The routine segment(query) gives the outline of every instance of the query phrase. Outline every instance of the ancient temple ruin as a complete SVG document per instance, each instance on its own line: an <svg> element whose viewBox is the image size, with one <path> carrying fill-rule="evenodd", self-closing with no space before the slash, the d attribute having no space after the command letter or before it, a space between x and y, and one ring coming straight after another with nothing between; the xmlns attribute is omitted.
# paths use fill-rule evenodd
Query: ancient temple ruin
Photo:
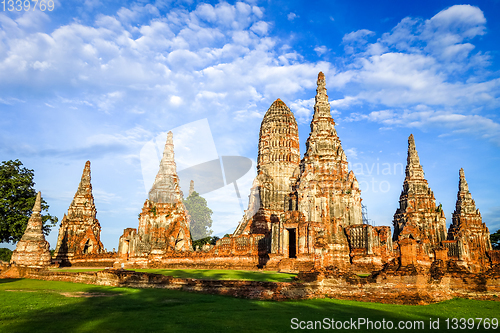
<svg viewBox="0 0 500 333"><path fill-rule="evenodd" d="M248 207L232 235L218 240L215 246L206 246L199 250L192 249L189 212L185 209L174 157L173 133L169 132L155 180L139 215L139 228L126 228L119 241L118 254L109 254L105 259L114 262L114 267L160 267L254 269L259 268L273 270L311 272L327 269L361 272L385 270L384 274L401 274L408 272L454 269L472 274L498 266L500 259L500 251L492 251L488 230L470 194L463 170L461 169L456 207L449 230L446 229L446 219L441 205L436 205L436 199L425 178L413 135L408 138L407 164L403 187L393 220L394 232L387 226L372 226L363 221L361 191L354 172L348 169L348 163L331 114L324 73L318 75L314 109L304 155L301 159L298 127L293 113L281 99L275 100L265 114L261 123L258 146L257 174L250 191ZM96 217L90 182L90 163L87 162L77 193L61 224L55 259L71 261L77 256L88 255L80 259L88 264L93 260L90 256L101 256L102 246L99 240L100 225ZM193 181L188 192L194 191Z"/></svg>
<svg viewBox="0 0 500 333"><path fill-rule="evenodd" d="M121 259L138 261L160 259L170 253L188 251L192 250L190 231L190 218L182 202L183 196L179 186L179 179L177 175L174 153L173 136L172 132L168 132L167 139L157 175L139 216L139 229L131 228L125 229L124 234L120 237L118 253Z"/></svg>
<svg viewBox="0 0 500 333"><path fill-rule="evenodd" d="M291 180L294 174L298 174L300 158L298 127L294 115L282 100L278 99L273 103L264 116L260 130L258 151L257 174L251 192L249 206L245 215L233 234L235 236L246 234L271 234L271 223L277 220L279 215L283 212L288 199L288 195L291 189Z"/></svg>
<svg viewBox="0 0 500 333"><path fill-rule="evenodd" d="M392 245L390 228L366 226L362 221L361 193L354 173L348 170L347 159L335 129L335 123L331 115L324 74L319 72L313 118L304 156L300 161L300 156L297 123L290 109L279 99L274 102L266 113L262 122L259 140L257 175L250 193L249 206L232 237L237 239L242 235L261 235L261 247L267 250L265 256L268 260L260 260L268 267L275 267L282 270L302 270L311 269L317 266L335 266L345 268L354 262L361 267L381 268L383 261L392 257Z"/></svg>
<svg viewBox="0 0 500 333"><path fill-rule="evenodd" d="M56 261L63 265L70 264L73 258L84 255L96 254L100 254L104 252L104 248L100 238L101 227L99 222L96 217L97 213L92 192L90 161L87 161L84 168L78 188L67 212L62 219L54 256Z"/></svg>
<svg viewBox="0 0 500 333"><path fill-rule="evenodd" d="M51 257L49 248L49 244L46 240L42 230L43 224L41 214L41 192L38 192L37 194L35 203L25 231L21 239L17 244L15 249L12 254L11 260L11 264L18 266L41 268L49 266L51 263Z"/></svg>
<svg viewBox="0 0 500 333"><path fill-rule="evenodd" d="M452 223L448 231L448 238L449 242L443 242L448 249L448 256L458 259L458 264L467 267L475 273L490 267L490 260L487 253L492 250L490 239L490 234L486 224L482 222L482 218L480 213L476 206L469 189L468 184L465 178L464 170L460 168L459 175L459 187L455 210L452 216Z"/></svg>
<svg viewBox="0 0 500 333"><path fill-rule="evenodd" d="M276 207L276 218L272 221L272 228L270 256L270 264L277 261L279 267L293 269L336 264L343 267L349 263L349 245L343 227L348 225L361 223L361 205L360 192L354 173L347 171L347 160L334 126L326 91L324 74L319 73L317 83L317 91L310 134L306 144L306 151L303 158L291 174L286 175L289 181L286 193ZM264 154L259 146L259 156Z"/></svg>
<svg viewBox="0 0 500 333"><path fill-rule="evenodd" d="M446 219L441 206L436 206L436 201L427 181L424 177L424 172L420 162L413 135L410 135L408 139L408 148L407 163L403 188L400 196L399 207L395 213L393 222L394 228L394 233L393 240L398 242L400 251L403 255L404 260L408 260L413 264L419 263L425 265L430 265L431 259L435 256L433 250L441 245L442 241L446 240ZM411 253L411 256L405 255Z"/></svg>

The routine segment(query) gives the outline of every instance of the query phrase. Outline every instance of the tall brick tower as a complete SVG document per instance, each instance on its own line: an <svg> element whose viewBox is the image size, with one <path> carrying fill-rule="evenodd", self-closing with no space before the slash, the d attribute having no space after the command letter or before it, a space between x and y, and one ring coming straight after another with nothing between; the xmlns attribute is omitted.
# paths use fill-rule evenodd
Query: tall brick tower
<svg viewBox="0 0 500 333"><path fill-rule="evenodd" d="M233 235L253 233L262 234L268 234L271 229L271 222L277 219L288 203L288 196L291 190L291 179L294 173L298 173L300 158L298 127L294 115L282 100L278 99L271 104L262 121L260 130L257 169L258 174L251 191L249 208Z"/></svg>
<svg viewBox="0 0 500 333"><path fill-rule="evenodd" d="M94 198L92 193L90 161L87 161L85 165L77 191L72 202L62 220L55 252L55 258L63 264L69 262L75 255L94 254L98 254L103 252L104 248L100 240L101 227L99 222L96 217L97 212L94 203Z"/></svg>
<svg viewBox="0 0 500 333"><path fill-rule="evenodd" d="M192 251L190 228L190 219L182 201L183 196L179 186L179 179L177 175L174 153L173 136L172 132L168 132L163 154L156 177L148 196L139 215L139 229L128 228L120 238L118 251L121 258L136 257L148 258L152 260L159 258L167 252Z"/></svg>
<svg viewBox="0 0 500 333"><path fill-rule="evenodd" d="M325 75L320 71L317 81L317 91L315 99L314 114L310 125L311 131L306 143L306 152L300 164L300 175L296 185L296 202L292 202L292 210L298 210L305 215L307 221L322 222L337 221L343 227L362 223L361 193L354 173L348 171L348 162L335 128L335 123L331 115L329 102L325 85Z"/></svg>

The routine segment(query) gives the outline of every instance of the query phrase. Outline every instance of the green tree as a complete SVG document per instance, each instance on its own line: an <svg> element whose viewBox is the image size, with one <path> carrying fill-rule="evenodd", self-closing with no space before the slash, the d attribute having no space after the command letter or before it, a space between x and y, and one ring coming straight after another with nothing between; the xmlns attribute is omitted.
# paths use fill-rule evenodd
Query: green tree
<svg viewBox="0 0 500 333"><path fill-rule="evenodd" d="M0 165L0 242L10 242L14 243L20 240L24 233L36 199L36 192L34 188L34 171L24 167L21 161L17 160L3 161ZM41 202L42 211L43 230L45 235L49 234L50 228L56 225L58 221L57 217L54 217L49 214L44 214L43 212L47 211L49 207L43 198Z"/></svg>
<svg viewBox="0 0 500 333"><path fill-rule="evenodd" d="M210 236L208 237L200 238L200 239L192 241L192 245L194 250L196 250L197 247L201 249L205 244L216 245L217 240L221 239L220 238L216 236Z"/></svg>
<svg viewBox="0 0 500 333"><path fill-rule="evenodd" d="M491 242L492 246L492 248L496 250L500 250L500 230L499 228L496 232L491 234L490 237Z"/></svg>
<svg viewBox="0 0 500 333"><path fill-rule="evenodd" d="M191 217L191 224L190 228L192 240L196 240L202 238L208 237L214 232L210 229L212 225L212 220L211 215L213 214L212 210L208 208L206 200L202 197L194 190L189 197L185 201L184 199L184 204L188 212Z"/></svg>
<svg viewBox="0 0 500 333"><path fill-rule="evenodd" d="M0 248L0 261L9 262L11 262L10 261L12 254L13 251L7 248Z"/></svg>

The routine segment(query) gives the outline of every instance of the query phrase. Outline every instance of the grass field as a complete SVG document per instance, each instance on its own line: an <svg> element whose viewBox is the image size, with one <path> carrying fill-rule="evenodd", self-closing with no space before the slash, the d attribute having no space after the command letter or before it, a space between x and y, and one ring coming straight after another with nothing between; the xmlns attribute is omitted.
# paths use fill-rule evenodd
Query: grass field
<svg viewBox="0 0 500 333"><path fill-rule="evenodd" d="M281 302L249 300L222 296L198 294L158 289L144 289L118 288L61 282L20 279L0 279L0 332L263 332L291 332L292 318L297 318L296 324L307 325L307 321L321 321L325 318L332 318L336 321L349 321L352 317L355 322L360 318L365 318L373 322L392 321L393 325L398 325L399 321L422 321L423 329L409 331L420 332L451 332L457 330L446 330L445 318L500 318L500 302L457 299L427 306L406 306L323 299ZM429 330L429 318L436 320L440 318L440 330ZM489 330L474 328L468 332L496 332L491 325ZM374 332L364 326L359 332ZM352 332L357 330L349 329L343 332Z"/></svg>
<svg viewBox="0 0 500 333"><path fill-rule="evenodd" d="M219 280L239 280L256 281L279 282L291 282L296 275L297 274L285 273L280 273L273 271L255 271L233 270L213 270L191 269L133 269L133 271L160 274L174 277L185 278ZM51 271L72 272L86 272L102 270L102 268L85 268L81 269L77 268L65 268L61 269L51 269Z"/></svg>
<svg viewBox="0 0 500 333"><path fill-rule="evenodd" d="M182 278L208 279L217 280L243 280L256 281L279 282L291 282L296 275L297 274L281 273L270 271L254 271L232 270L212 270L190 269L134 269L135 271L153 273Z"/></svg>

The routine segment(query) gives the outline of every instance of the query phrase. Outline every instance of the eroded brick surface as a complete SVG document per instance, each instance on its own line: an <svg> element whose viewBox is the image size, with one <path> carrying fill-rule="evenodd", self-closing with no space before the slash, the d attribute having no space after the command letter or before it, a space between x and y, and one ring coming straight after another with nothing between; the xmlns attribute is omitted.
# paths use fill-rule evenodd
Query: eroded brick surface
<svg viewBox="0 0 500 333"><path fill-rule="evenodd" d="M482 218L480 213L476 206L469 189L468 184L465 178L464 170L460 168L459 175L459 188L457 196L456 207L452 217L452 223L448 231L448 240L454 241L456 248L456 252L454 256L474 272L478 272L483 271L490 267L490 259L486 253L492 250L490 239L490 234L486 224L482 222Z"/></svg>
<svg viewBox="0 0 500 333"><path fill-rule="evenodd" d="M118 252L121 260L131 261L130 266L136 260L141 261L145 259L156 261L172 253L192 251L190 228L190 219L182 201L183 196L179 184L174 156L173 133L169 132L156 178L139 216L139 225L137 229L128 228L120 238Z"/></svg>
<svg viewBox="0 0 500 333"><path fill-rule="evenodd" d="M17 244L15 249L12 254L11 260L11 264L19 266L34 267L46 267L50 265L51 259L49 247L49 243L45 239L42 229L43 224L41 216L41 192L38 192L34 206L25 231L21 239Z"/></svg>
<svg viewBox="0 0 500 333"><path fill-rule="evenodd" d="M446 221L443 210L440 206L436 206L436 201L427 181L424 177L424 172L416 149L413 135L410 135L408 142L408 153L405 179L399 201L399 207L396 211L393 222L394 228L393 240L398 242L402 258L406 258L412 262L404 252L404 248L416 252L412 255L421 265L430 265L434 255L433 249L440 246L442 241L446 240ZM402 240L406 240L403 247Z"/></svg>
<svg viewBox="0 0 500 333"><path fill-rule="evenodd" d="M54 256L56 261L62 264L70 264L73 257L89 254L99 254L104 252L104 248L100 239L101 226L96 217L97 212L95 207L93 194L92 193L90 161L87 161L84 168L78 188L73 200L68 209L61 222L57 243Z"/></svg>

